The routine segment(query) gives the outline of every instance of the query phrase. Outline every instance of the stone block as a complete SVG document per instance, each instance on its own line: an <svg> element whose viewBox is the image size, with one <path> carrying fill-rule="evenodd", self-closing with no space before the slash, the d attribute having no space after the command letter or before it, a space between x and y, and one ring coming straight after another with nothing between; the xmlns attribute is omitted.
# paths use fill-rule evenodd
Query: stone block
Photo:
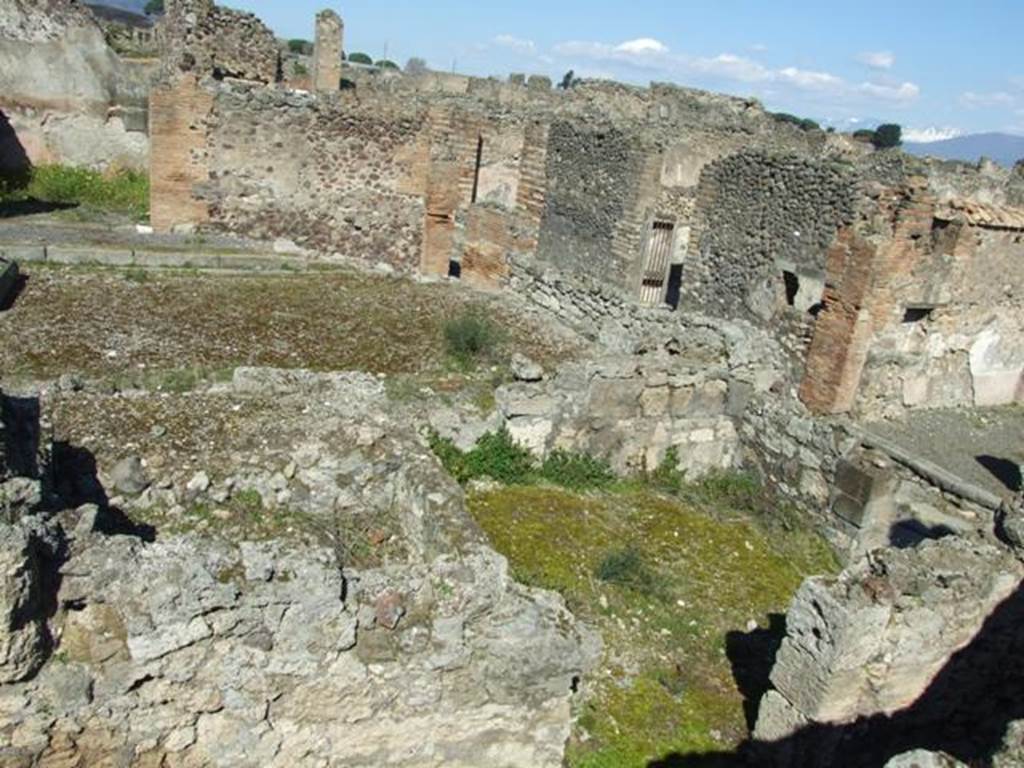
<svg viewBox="0 0 1024 768"><path fill-rule="evenodd" d="M103 248L57 245L52 245L47 247L47 260L54 263L74 265L81 265L96 264L106 266L130 266L134 264L134 252L129 249Z"/></svg>
<svg viewBox="0 0 1024 768"><path fill-rule="evenodd" d="M538 455L542 455L546 453L548 441L553 431L553 422L549 419L534 417L525 417L508 420L507 427L510 435L514 441Z"/></svg>
<svg viewBox="0 0 1024 768"><path fill-rule="evenodd" d="M591 384L588 405L590 412L611 420L634 418L640 414L640 396L644 388L641 380L631 380L607 379L597 378Z"/></svg>
<svg viewBox="0 0 1024 768"><path fill-rule="evenodd" d="M891 493L892 477L891 470L876 467L863 462L856 463L843 459L837 465L835 484L832 503L833 512L846 521L858 527L864 527L866 520L866 512L870 504L881 496Z"/></svg>
<svg viewBox="0 0 1024 768"><path fill-rule="evenodd" d="M669 408L671 391L667 386L660 386L658 387L649 387L644 389L640 397L640 403L644 417L658 417L663 416L667 413Z"/></svg>
<svg viewBox="0 0 1024 768"><path fill-rule="evenodd" d="M18 262L42 262L46 261L46 247L42 245L20 244L0 244L0 258Z"/></svg>

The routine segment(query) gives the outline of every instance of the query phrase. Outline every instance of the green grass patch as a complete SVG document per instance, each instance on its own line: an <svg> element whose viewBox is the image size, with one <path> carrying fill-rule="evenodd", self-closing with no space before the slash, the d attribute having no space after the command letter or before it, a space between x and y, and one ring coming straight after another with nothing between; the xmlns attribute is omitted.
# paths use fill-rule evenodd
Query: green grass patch
<svg viewBox="0 0 1024 768"><path fill-rule="evenodd" d="M56 165L40 165L23 172L7 173L0 179L0 203L28 201L85 206L96 210L128 214L136 218L143 219L149 214L149 179L147 174L128 170L120 170L103 173L87 169Z"/></svg>
<svg viewBox="0 0 1024 768"><path fill-rule="evenodd" d="M743 501L751 490L746 476L730 475L683 486L678 497L637 482L585 494L548 486L515 486L468 494L469 509L496 549L508 558L514 576L525 584L560 591L575 614L600 629L606 650L601 669L591 677L567 761L574 768L640 768L671 753L687 754L730 749L746 736L742 693L737 689L725 650L728 633L745 632L750 620L768 627L770 614L783 613L805 576L835 572L839 567L828 545L804 526L789 530L771 525L759 510L733 506L726 499Z"/></svg>

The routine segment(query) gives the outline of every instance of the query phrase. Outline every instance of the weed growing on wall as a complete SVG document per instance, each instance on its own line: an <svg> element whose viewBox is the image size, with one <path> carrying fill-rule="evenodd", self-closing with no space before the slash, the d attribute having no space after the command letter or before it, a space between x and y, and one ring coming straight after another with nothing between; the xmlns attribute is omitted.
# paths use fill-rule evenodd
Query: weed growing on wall
<svg viewBox="0 0 1024 768"><path fill-rule="evenodd" d="M617 479L610 465L605 461L585 454L556 450L541 465L539 475L545 481L573 490L582 490L610 487Z"/></svg>
<svg viewBox="0 0 1024 768"><path fill-rule="evenodd" d="M539 464L526 448L516 443L508 431L504 429L483 436L472 450L465 452L458 449L451 440L432 432L428 438L432 449L451 476L464 485L473 479L491 479L507 485L530 485L547 483L574 490L600 489L611 486L617 479L608 462L580 453L557 450Z"/></svg>

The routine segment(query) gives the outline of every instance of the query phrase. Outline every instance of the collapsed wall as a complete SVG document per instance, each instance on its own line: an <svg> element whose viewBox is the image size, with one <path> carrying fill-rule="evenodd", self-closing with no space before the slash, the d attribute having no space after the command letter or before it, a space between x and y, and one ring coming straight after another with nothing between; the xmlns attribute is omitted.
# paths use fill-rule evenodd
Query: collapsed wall
<svg viewBox="0 0 1024 768"><path fill-rule="evenodd" d="M337 763L354 766L496 766L559 767L571 724L570 701L600 651L597 639L577 624L558 595L519 586L466 512L461 490L445 473L420 437L388 420L384 387L374 376L240 369L229 388L183 396L172 408L196 407L235 424L229 439L206 445L206 469L188 484L189 503L200 512L199 532L173 532L193 511L162 505L173 485L147 473L179 469L160 453L172 447L150 440L145 461L113 464L110 456L62 446L57 481L73 504L88 497L101 502L54 513L23 512L0 527L0 764L16 766L98 765L122 757L133 765L198 766L286 766ZM230 490L240 499L266 495L261 515L269 535L239 536L210 524L227 522ZM164 516L158 538L143 525L127 525L120 509ZM155 405L73 392L69 398L98 398L96 412ZM171 428L169 440L188 439Z"/></svg>
<svg viewBox="0 0 1024 768"><path fill-rule="evenodd" d="M90 12L75 0L11 0L0 7L0 170L19 171L33 164L61 163L96 168L121 167L140 169L147 165L148 151L146 111L150 72L146 66L124 62L110 49Z"/></svg>
<svg viewBox="0 0 1024 768"><path fill-rule="evenodd" d="M878 766L895 756L914 749L944 751L968 763L989 758L1001 748L1008 724L1024 715L1020 708L1021 580L1024 568L1004 544L951 537L910 550L880 549L854 563L836 579L811 579L802 586L786 617L786 634L771 673L772 688L761 701L753 748L761 763L784 766Z"/></svg>

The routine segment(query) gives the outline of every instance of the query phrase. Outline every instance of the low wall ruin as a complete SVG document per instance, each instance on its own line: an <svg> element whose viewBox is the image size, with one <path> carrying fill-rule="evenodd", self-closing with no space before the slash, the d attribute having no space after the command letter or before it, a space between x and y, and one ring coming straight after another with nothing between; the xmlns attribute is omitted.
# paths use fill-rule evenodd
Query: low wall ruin
<svg viewBox="0 0 1024 768"><path fill-rule="evenodd" d="M810 578L797 593L786 617L786 633L771 673L771 690L762 698L751 753L760 764L784 766L877 766L913 748L950 753L966 763L989 759L1001 747L1008 725L1024 716L1019 707L1021 671L1019 665L1022 565L1013 552L990 536L989 542L952 536L911 549L879 549L853 563L837 579Z"/></svg>

